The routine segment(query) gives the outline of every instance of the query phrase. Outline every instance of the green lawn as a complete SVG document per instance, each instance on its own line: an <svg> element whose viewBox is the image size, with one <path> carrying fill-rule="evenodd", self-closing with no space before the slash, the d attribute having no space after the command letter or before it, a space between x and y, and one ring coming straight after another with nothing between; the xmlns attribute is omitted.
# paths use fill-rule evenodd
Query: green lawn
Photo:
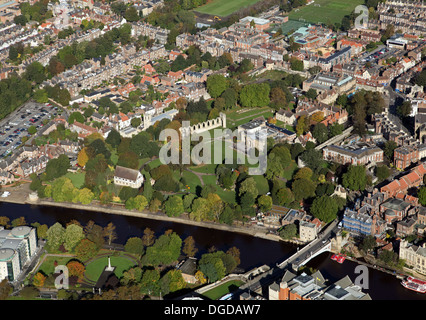
<svg viewBox="0 0 426 320"><path fill-rule="evenodd" d="M189 188L190 192L196 192L197 188L197 186L201 186L201 182L199 178L196 174L193 173L188 171L184 171L182 174L182 175L186 182Z"/></svg>
<svg viewBox="0 0 426 320"><path fill-rule="evenodd" d="M245 282L234 280L226 282L225 283L204 293L203 295L208 298L212 300L216 300L229 293L233 291L243 284Z"/></svg>
<svg viewBox="0 0 426 320"><path fill-rule="evenodd" d="M71 257L51 256L48 256L42 264L39 269L39 271L40 271L47 275L52 274L54 273L55 267L55 262L56 260L58 265L65 265L69 262L68 261L72 259Z"/></svg>
<svg viewBox="0 0 426 320"><path fill-rule="evenodd" d="M289 15L289 19L297 20L301 19L300 21L304 22L319 23L326 23L324 24L332 23L341 22L343 17L350 14L354 10L356 6L364 3L364 0L315 0L314 4L307 5L303 7L292 10Z"/></svg>
<svg viewBox="0 0 426 320"><path fill-rule="evenodd" d="M195 11L208 14L220 16L224 17L229 15L238 10L243 8L254 4L261 0L231 0L233 1L225 0L212 0L206 4L196 9Z"/></svg>
<svg viewBox="0 0 426 320"><path fill-rule="evenodd" d="M108 258L105 256L97 259L87 264L85 274L87 278L95 282L96 282L104 269L108 264ZM135 265L135 261L133 261L126 257L122 256L111 256L111 265L116 268L114 274L119 278L122 276L123 272L129 269Z"/></svg>
<svg viewBox="0 0 426 320"><path fill-rule="evenodd" d="M84 185L85 179L85 173L83 172L71 173L73 172L67 172L67 174L65 176L71 180L73 184L76 188L80 188Z"/></svg>

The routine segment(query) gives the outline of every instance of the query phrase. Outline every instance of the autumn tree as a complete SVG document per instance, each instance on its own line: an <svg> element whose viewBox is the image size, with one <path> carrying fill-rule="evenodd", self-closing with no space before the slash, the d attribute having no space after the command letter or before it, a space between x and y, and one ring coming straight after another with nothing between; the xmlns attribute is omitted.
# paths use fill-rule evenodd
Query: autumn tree
<svg viewBox="0 0 426 320"><path fill-rule="evenodd" d="M154 231L149 228L145 228L142 238L143 245L146 247L153 245L155 241L155 235Z"/></svg>
<svg viewBox="0 0 426 320"><path fill-rule="evenodd" d="M108 244L109 245L111 245L112 241L115 241L113 240L117 239L116 228L114 224L110 222L104 229L104 237L105 237Z"/></svg>
<svg viewBox="0 0 426 320"><path fill-rule="evenodd" d="M184 245L182 251L186 256L190 257L194 257L195 255L198 251L197 247L196 249L194 238L192 236L188 236L184 241Z"/></svg>
<svg viewBox="0 0 426 320"><path fill-rule="evenodd" d="M33 285L37 287L43 287L44 285L45 279L46 281L46 276L42 273L41 272L37 272L35 276L33 278Z"/></svg>
<svg viewBox="0 0 426 320"><path fill-rule="evenodd" d="M85 269L85 268L84 264L79 261L75 260L70 260L66 265L68 269L69 275L70 276L76 276L80 279L82 279L84 275Z"/></svg>
<svg viewBox="0 0 426 320"><path fill-rule="evenodd" d="M280 87L275 87L271 89L270 94L271 108L272 106L275 110L279 110L283 108L286 108L288 104L286 95Z"/></svg>
<svg viewBox="0 0 426 320"><path fill-rule="evenodd" d="M78 259L82 261L85 261L93 257L97 254L98 250L98 249L95 243L87 239L82 239L78 245L76 246L74 251Z"/></svg>

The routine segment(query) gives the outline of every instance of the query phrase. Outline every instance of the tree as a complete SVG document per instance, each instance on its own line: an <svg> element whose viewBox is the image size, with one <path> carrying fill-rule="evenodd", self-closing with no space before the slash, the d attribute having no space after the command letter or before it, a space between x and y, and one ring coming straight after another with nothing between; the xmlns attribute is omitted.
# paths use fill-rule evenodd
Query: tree
<svg viewBox="0 0 426 320"><path fill-rule="evenodd" d="M113 148L117 148L121 141L121 136L119 132L114 129L111 129L111 130L108 134L107 138L105 140L106 143L110 144Z"/></svg>
<svg viewBox="0 0 426 320"><path fill-rule="evenodd" d="M127 8L127 9L124 14L124 18L129 22L134 22L139 20L140 18L137 11L135 7L132 6L132 7Z"/></svg>
<svg viewBox="0 0 426 320"><path fill-rule="evenodd" d="M58 250L60 245L63 243L65 230L62 225L58 222L57 222L49 228L46 233L46 238L47 242L46 245L47 246L49 250L47 251L54 251Z"/></svg>
<svg viewBox="0 0 426 320"><path fill-rule="evenodd" d="M367 180L366 171L365 167L361 165L358 166L350 165L347 172L343 174L342 179L342 184L344 187L354 191L363 191L365 188L367 184Z"/></svg>
<svg viewBox="0 0 426 320"><path fill-rule="evenodd" d="M9 282L7 278L4 278L0 283L0 300L6 300L13 291L13 287L9 284Z"/></svg>
<svg viewBox="0 0 426 320"><path fill-rule="evenodd" d="M88 188L83 188L79 190L78 189L76 197L73 200L73 202L79 202L84 205L87 205L91 203L95 197L93 192Z"/></svg>
<svg viewBox="0 0 426 320"><path fill-rule="evenodd" d="M67 251L72 251L75 247L84 237L83 228L75 224L71 224L66 227L66 228L64 232L64 246Z"/></svg>
<svg viewBox="0 0 426 320"><path fill-rule="evenodd" d="M203 254L199 262L199 270L210 280L208 281L212 283L222 279L226 274L226 269L218 251L213 253L209 253Z"/></svg>
<svg viewBox="0 0 426 320"><path fill-rule="evenodd" d="M33 278L33 285L37 287L43 287L44 285L45 279L46 281L46 276L42 273L41 272L37 272L35 276Z"/></svg>
<svg viewBox="0 0 426 320"><path fill-rule="evenodd" d="M338 207L336 201L332 198L326 195L323 195L323 196L315 198L312 204L311 208L311 212L313 216L324 222L328 223L332 221L337 217Z"/></svg>
<svg viewBox="0 0 426 320"><path fill-rule="evenodd" d="M298 179L294 181L293 181L292 185L292 189L291 189L294 195L295 200L298 200L307 199L315 196L316 185L313 181L303 178L302 179Z"/></svg>
<svg viewBox="0 0 426 320"><path fill-rule="evenodd" d="M175 216L180 216L184 211L183 201L182 198L176 195L172 195L174 196L171 196L165 201L164 206L164 210L166 214L170 217Z"/></svg>
<svg viewBox="0 0 426 320"><path fill-rule="evenodd" d="M275 178L279 178L283 176L284 172L284 168L282 163L282 159L275 153L270 153L267 158L267 169L266 167L265 177L269 180L271 180Z"/></svg>
<svg viewBox="0 0 426 320"><path fill-rule="evenodd" d="M269 105L270 100L269 96L270 92L270 87L268 83L255 83L253 84L249 84L243 87L239 97L241 105L244 107L261 107Z"/></svg>
<svg viewBox="0 0 426 320"><path fill-rule="evenodd" d="M127 241L124 248L126 252L132 253L137 255L140 256L143 254L144 248L143 242L141 238L137 237L132 237L127 240Z"/></svg>
<svg viewBox="0 0 426 320"><path fill-rule="evenodd" d="M270 93L270 97L271 105L275 110L279 110L283 108L286 108L288 104L286 95L280 87L275 87L271 89Z"/></svg>
<svg viewBox="0 0 426 320"><path fill-rule="evenodd" d="M362 240L362 242L360 246L360 249L368 253L370 251L375 248L376 244L376 240L374 236L370 235L366 235Z"/></svg>
<svg viewBox="0 0 426 320"><path fill-rule="evenodd" d="M281 188L276 191L276 193L273 193L272 196L273 202L278 205L283 206L289 205L289 204L295 200L295 198L293 192L288 188Z"/></svg>
<svg viewBox="0 0 426 320"><path fill-rule="evenodd" d="M20 296L27 300L32 300L39 296L40 292L37 288L38 287L30 286L25 286L20 292Z"/></svg>
<svg viewBox="0 0 426 320"><path fill-rule="evenodd" d="M131 121L131 126L135 128L137 128L141 125L142 121L140 117L134 117L136 118L132 118Z"/></svg>
<svg viewBox="0 0 426 320"><path fill-rule="evenodd" d="M238 95L237 91L233 88L227 88L222 94L221 96L224 100L226 109L229 109L235 106L238 100Z"/></svg>
<svg viewBox="0 0 426 320"><path fill-rule="evenodd" d="M312 88L311 88L306 92L305 96L309 99L315 100L318 94L316 90Z"/></svg>
<svg viewBox="0 0 426 320"><path fill-rule="evenodd" d="M307 167L302 167L304 168L300 168L296 173L293 178L295 180L304 178L303 179L311 180L313 173L311 169Z"/></svg>
<svg viewBox="0 0 426 320"><path fill-rule="evenodd" d="M411 102L409 101L404 101L402 104L397 107L397 111L398 115L403 118L407 117L411 114L412 110Z"/></svg>
<svg viewBox="0 0 426 320"><path fill-rule="evenodd" d="M391 161L393 161L394 151L398 146L396 142L394 141L387 141L384 146L384 148L383 150L386 157Z"/></svg>
<svg viewBox="0 0 426 320"><path fill-rule="evenodd" d="M299 135L303 135L305 132L309 130L309 119L304 115L301 115L297 121L296 128L296 134Z"/></svg>
<svg viewBox="0 0 426 320"><path fill-rule="evenodd" d="M266 195L263 195L259 197L258 200L259 209L263 212L267 212L267 211L271 210L272 206L272 199L270 196Z"/></svg>
<svg viewBox="0 0 426 320"><path fill-rule="evenodd" d="M37 235L39 239L46 239L47 235L47 232L48 228L47 224L44 224L37 227Z"/></svg>
<svg viewBox="0 0 426 320"><path fill-rule="evenodd" d="M79 152L77 158L77 162L79 166L84 168L84 167L89 159L88 155L87 154L87 147L83 147Z"/></svg>
<svg viewBox="0 0 426 320"><path fill-rule="evenodd" d="M418 192L418 196L419 202L423 205L421 206L426 206L426 186L422 186L419 190Z"/></svg>
<svg viewBox="0 0 426 320"><path fill-rule="evenodd" d="M11 225L14 229L14 227L23 226L27 224L25 219L26 218L22 216L17 218L13 220L12 220Z"/></svg>
<svg viewBox="0 0 426 320"><path fill-rule="evenodd" d="M196 249L194 238L192 236L188 236L184 241L184 245L182 251L186 256L190 257L194 257L195 255L198 251L197 247Z"/></svg>
<svg viewBox="0 0 426 320"><path fill-rule="evenodd" d="M300 159L303 161L306 166L310 168L314 172L318 173L321 168L323 167L324 161L322 156L322 152L320 150L312 149L307 149L300 155Z"/></svg>
<svg viewBox="0 0 426 320"><path fill-rule="evenodd" d="M206 82L207 90L211 97L213 98L217 98L226 90L228 86L227 80L223 75L217 74L215 74L208 77Z"/></svg>
<svg viewBox="0 0 426 320"><path fill-rule="evenodd" d="M120 153L116 165L137 170L139 169L139 162L138 155L136 154L132 151L126 151L128 152Z"/></svg>
<svg viewBox="0 0 426 320"><path fill-rule="evenodd" d="M49 160L47 163L45 171L46 175L46 180L48 180L49 181L62 176L65 175L70 167L70 161L67 155L63 154L61 154L58 158L54 158Z"/></svg>
<svg viewBox="0 0 426 320"><path fill-rule="evenodd" d="M148 202L145 196L141 195L137 195L137 196L133 198L129 198L126 202L125 207L130 210L135 209L139 211L143 211L146 207L148 204Z"/></svg>
<svg viewBox="0 0 426 320"><path fill-rule="evenodd" d="M377 166L375 169L375 173L380 182L388 178L390 174L390 168L385 165L380 165L382 166Z"/></svg>
<svg viewBox="0 0 426 320"><path fill-rule="evenodd" d="M97 254L98 250L98 249L97 245L93 242L87 239L82 239L79 243L75 248L75 253L78 259L82 261L85 261L93 257Z"/></svg>
<svg viewBox="0 0 426 320"><path fill-rule="evenodd" d="M128 199L136 197L138 194L138 189L129 187L127 186L123 186L119 193L119 195L120 199L125 202L127 202Z"/></svg>
<svg viewBox="0 0 426 320"><path fill-rule="evenodd" d="M302 60L294 59L296 58L291 58L290 61L290 67L292 70L299 71L303 71L304 69L304 64Z"/></svg>
<svg viewBox="0 0 426 320"><path fill-rule="evenodd" d="M210 210L208 202L208 200L204 198L195 198L193 202L191 209L191 212L189 216L191 220L200 221L207 221L210 213Z"/></svg>
<svg viewBox="0 0 426 320"><path fill-rule="evenodd" d="M182 270L178 270L174 269L176 270L169 270L160 280L160 284L162 292L162 293L166 294L180 290L184 288L186 284L184 279L182 276Z"/></svg>
<svg viewBox="0 0 426 320"><path fill-rule="evenodd" d="M145 228L144 233L142 237L142 239L143 245L147 247L153 245L155 241L155 235L154 231L149 228Z"/></svg>
<svg viewBox="0 0 426 320"><path fill-rule="evenodd" d="M177 260L181 252L182 241L180 237L174 232L168 234L164 234L157 239L154 244L146 249L146 253L142 259L142 263L150 265L167 265Z"/></svg>
<svg viewBox="0 0 426 320"><path fill-rule="evenodd" d="M115 230L116 228L114 224L110 222L104 229L104 237L106 238L108 245L111 245L112 241L113 241L118 238Z"/></svg>
<svg viewBox="0 0 426 320"><path fill-rule="evenodd" d="M254 198L257 198L258 194L258 191L256 182L253 177L248 177L250 178L246 178L245 180L241 182L238 192L239 192L239 196L241 196L245 193L249 193L253 195Z"/></svg>
<svg viewBox="0 0 426 320"><path fill-rule="evenodd" d="M283 227L279 233L280 237L281 237L286 240L289 240L297 236L297 226L293 223L294 224L289 224Z"/></svg>
<svg viewBox="0 0 426 320"><path fill-rule="evenodd" d="M322 143L328 140L328 129L326 125L322 123L317 123L314 127L314 128L312 132L313 137L317 140L317 142L321 144Z"/></svg>
<svg viewBox="0 0 426 320"><path fill-rule="evenodd" d="M124 274L123 275L120 281L124 286L129 286L129 284L137 284L141 281L143 273L142 269L139 267L134 267L122 273Z"/></svg>
<svg viewBox="0 0 426 320"><path fill-rule="evenodd" d="M85 121L85 119L82 113L77 111L76 111L72 113L71 113L68 119L68 123L71 124L72 124L76 121L80 123L84 123Z"/></svg>
<svg viewBox="0 0 426 320"><path fill-rule="evenodd" d="M329 130L330 138L338 135L342 134L344 127L343 125L338 123L335 123L330 126L329 125Z"/></svg>
<svg viewBox="0 0 426 320"><path fill-rule="evenodd" d="M85 270L85 268L84 264L79 261L75 260L71 260L67 263L66 267L67 266L69 274L69 276L75 276L81 279L83 278Z"/></svg>

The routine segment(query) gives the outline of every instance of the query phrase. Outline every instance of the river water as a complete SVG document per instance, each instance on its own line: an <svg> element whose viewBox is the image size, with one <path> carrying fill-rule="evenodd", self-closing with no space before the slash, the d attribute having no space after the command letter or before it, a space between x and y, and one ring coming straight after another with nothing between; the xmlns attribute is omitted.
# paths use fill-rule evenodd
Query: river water
<svg viewBox="0 0 426 320"><path fill-rule="evenodd" d="M189 235L193 236L198 250L197 257L206 252L213 246L220 250L225 251L234 246L240 250L241 263L239 267L246 270L263 265L275 266L275 264L284 260L298 250L295 245L258 238L247 235L177 223L96 212L55 207L25 205L2 202L0 206L0 216L7 216L11 220L23 216L28 224L36 222L50 226L57 222L64 225L74 218L84 226L90 219L104 228L111 221L116 227L117 236L116 243L124 244L129 237L141 237L145 228L149 227L159 236L169 229L175 231L183 240ZM400 280L391 275L369 268L368 279L369 290L363 290L371 295L373 300L411 300L426 299L426 294L419 294L408 290L401 286ZM331 254L325 253L309 261L307 265L319 270L329 281L336 281L348 275L353 282L358 275L355 271L357 263L347 260L341 265L330 259Z"/></svg>

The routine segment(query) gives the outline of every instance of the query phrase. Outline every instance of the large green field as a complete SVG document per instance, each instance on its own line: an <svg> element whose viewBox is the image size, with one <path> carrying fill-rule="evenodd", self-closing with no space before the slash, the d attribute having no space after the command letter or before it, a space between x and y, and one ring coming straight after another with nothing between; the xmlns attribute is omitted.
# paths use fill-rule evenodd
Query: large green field
<svg viewBox="0 0 426 320"><path fill-rule="evenodd" d="M315 2L309 5L299 8L292 10L289 15L289 19L300 20L301 21L313 23L326 23L324 24L340 22L345 15L349 14L354 10L356 6L364 3L364 0L315 0Z"/></svg>
<svg viewBox="0 0 426 320"><path fill-rule="evenodd" d="M195 11L202 13L214 15L223 17L227 16L240 9L254 4L261 0L210 0L207 4L196 9Z"/></svg>

